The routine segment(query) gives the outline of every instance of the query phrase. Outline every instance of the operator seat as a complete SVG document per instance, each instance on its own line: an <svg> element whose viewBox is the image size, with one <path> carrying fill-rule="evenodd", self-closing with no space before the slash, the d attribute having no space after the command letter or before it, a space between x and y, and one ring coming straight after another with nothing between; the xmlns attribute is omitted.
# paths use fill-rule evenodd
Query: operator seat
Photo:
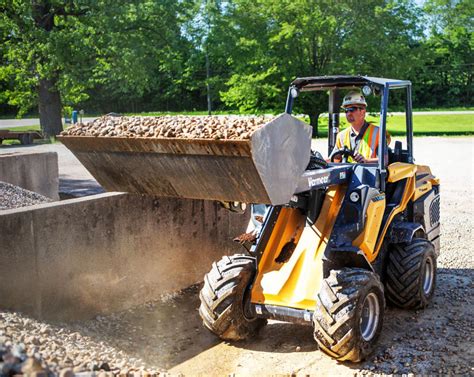
<svg viewBox="0 0 474 377"><path fill-rule="evenodd" d="M402 154L403 156L402 149L402 143L401 141L397 141L396 140L395 145L393 152L390 147L389 150L389 164L396 162L402 162L403 159Z"/></svg>

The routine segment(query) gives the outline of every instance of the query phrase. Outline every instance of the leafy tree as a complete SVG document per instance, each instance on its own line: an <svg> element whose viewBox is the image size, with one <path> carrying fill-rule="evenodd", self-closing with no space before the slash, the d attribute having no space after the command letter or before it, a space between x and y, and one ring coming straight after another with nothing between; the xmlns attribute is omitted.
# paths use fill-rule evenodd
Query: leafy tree
<svg viewBox="0 0 474 377"><path fill-rule="evenodd" d="M62 130L61 115L62 103L73 104L88 99L87 89L101 87L110 93L126 96L132 93L140 99L146 91L172 81L171 77L181 70L183 48L180 28L186 15L186 1L163 0L159 2L151 0L140 1L86 0L0 0L0 35L2 39L1 53L5 62L0 69L0 80L15 80L14 88L6 93L9 103L18 107L21 114L38 103L41 128L47 136L55 136ZM165 95L175 95L172 85L168 85Z"/></svg>
<svg viewBox="0 0 474 377"><path fill-rule="evenodd" d="M220 0L196 0L192 9L193 15L185 25L185 36L194 48L193 52L185 63L185 71L183 76L177 79L177 83L192 91L194 95L198 95L207 99L207 107L209 113L220 104L219 92L225 88L225 84L231 73L228 59L230 58L234 44L232 31L229 25L231 21L230 12L234 4Z"/></svg>
<svg viewBox="0 0 474 377"><path fill-rule="evenodd" d="M284 0L277 2L269 0L238 0L232 15L234 32L238 37L232 66L234 73L227 83L229 88L221 93L224 102L230 106L236 106L243 110L264 110L270 108L283 108L288 83L296 77L342 74L400 75L406 77L419 62L418 45L421 31L417 24L417 9L411 1L397 1L371 0L363 2L349 0L337 1ZM321 96L306 96L298 100L301 110L310 116L310 122L317 132L317 116L327 108L326 99Z"/></svg>
<svg viewBox="0 0 474 377"><path fill-rule="evenodd" d="M417 103L426 106L472 105L474 56L473 50L474 44L474 36L473 32L474 26L474 2L467 0L430 0L425 3L425 10L428 26L427 30L426 53L423 67L419 71L420 84L417 93Z"/></svg>
<svg viewBox="0 0 474 377"><path fill-rule="evenodd" d="M436 106L470 104L472 96L473 2L468 0L427 0L422 10L411 0L368 0L363 2L354 0L280 0L159 0L0 0L0 103L9 103L0 108L3 113L17 107L20 115L38 105L42 129L48 135L57 135L61 129L61 108L81 106L98 112L107 111L182 110L208 107L208 111L223 107L248 112L265 112L271 110L283 110L289 83L297 77L339 74L364 74L376 76L409 78L414 82L416 104ZM316 132L318 115L326 109L327 99L324 93L318 96L313 94L299 97L294 111L307 113Z"/></svg>

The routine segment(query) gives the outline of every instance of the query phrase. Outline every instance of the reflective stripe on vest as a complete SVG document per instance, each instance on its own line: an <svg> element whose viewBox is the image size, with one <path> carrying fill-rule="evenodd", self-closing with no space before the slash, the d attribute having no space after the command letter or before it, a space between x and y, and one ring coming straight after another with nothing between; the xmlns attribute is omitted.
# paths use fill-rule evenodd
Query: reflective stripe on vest
<svg viewBox="0 0 474 377"><path fill-rule="evenodd" d="M376 125L370 123L363 137L360 141L357 152L365 158L372 158L377 156L378 143L379 135L379 127L375 126ZM350 133L350 127L340 132L338 136L339 148L346 146L351 150ZM348 162L354 162L354 160L349 156Z"/></svg>
<svg viewBox="0 0 474 377"><path fill-rule="evenodd" d="M376 157L377 153L378 143L379 134L378 130L379 131L377 126L373 126L373 127L371 135L370 148L372 152L372 156L370 157Z"/></svg>

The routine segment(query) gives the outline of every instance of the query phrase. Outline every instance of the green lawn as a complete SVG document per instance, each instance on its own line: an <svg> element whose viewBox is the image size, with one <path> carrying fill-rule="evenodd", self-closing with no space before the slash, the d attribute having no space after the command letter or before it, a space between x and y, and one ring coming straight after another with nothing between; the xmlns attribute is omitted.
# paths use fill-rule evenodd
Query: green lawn
<svg viewBox="0 0 474 377"><path fill-rule="evenodd" d="M470 114L452 114L448 115L413 115L413 128L415 136L437 136L474 135L474 115ZM401 115L388 116L387 123L387 129L392 136L405 135L405 117ZM319 136L324 138L327 134L327 118L319 118ZM379 124L379 117L372 116L368 116L367 119L375 124ZM341 128L347 127L347 122L341 113Z"/></svg>
<svg viewBox="0 0 474 377"><path fill-rule="evenodd" d="M415 135L470 135L474 134L474 115L470 114L465 115L461 114L445 115L442 114L438 115L414 115L413 120L413 129ZM387 129L394 135L404 135L406 131L405 120L405 116L392 116L387 121Z"/></svg>
<svg viewBox="0 0 474 377"><path fill-rule="evenodd" d="M22 126L12 127L8 127L8 130L13 131L38 131L40 130L40 126L38 125L31 125L27 126Z"/></svg>

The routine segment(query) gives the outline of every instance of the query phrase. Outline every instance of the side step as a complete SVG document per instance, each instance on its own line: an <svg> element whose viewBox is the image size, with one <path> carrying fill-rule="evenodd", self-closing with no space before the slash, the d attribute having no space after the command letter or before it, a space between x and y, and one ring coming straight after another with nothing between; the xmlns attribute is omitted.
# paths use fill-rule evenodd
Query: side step
<svg viewBox="0 0 474 377"><path fill-rule="evenodd" d="M308 310L291 308L279 306L272 305L258 304L251 304L251 313L253 317L263 318L306 325L312 325L313 312Z"/></svg>

